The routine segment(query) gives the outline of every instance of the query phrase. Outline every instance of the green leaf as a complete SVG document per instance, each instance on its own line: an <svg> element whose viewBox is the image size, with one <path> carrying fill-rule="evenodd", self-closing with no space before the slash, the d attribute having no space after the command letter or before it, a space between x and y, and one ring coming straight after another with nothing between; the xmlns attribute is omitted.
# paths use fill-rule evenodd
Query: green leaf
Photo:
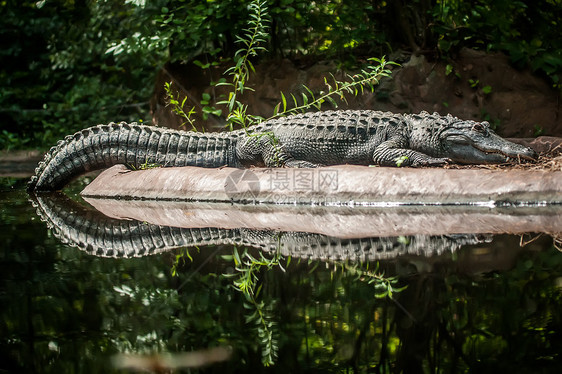
<svg viewBox="0 0 562 374"><path fill-rule="evenodd" d="M238 251L236 247L233 248L233 253L235 262L235 266L236 264L237 266L242 263L242 262L239 255Z"/></svg>
<svg viewBox="0 0 562 374"><path fill-rule="evenodd" d="M406 155L398 157L394 160L396 162L396 166L399 167L401 167L404 163L407 159L408 161L408 156L404 156Z"/></svg>
<svg viewBox="0 0 562 374"><path fill-rule="evenodd" d="M287 108L287 103L285 95L281 91L281 95L283 107L283 112L286 112Z"/></svg>
<svg viewBox="0 0 562 374"><path fill-rule="evenodd" d="M296 108L299 106L298 103L297 99L296 98L292 93L291 96L293 100L295 109Z"/></svg>
<svg viewBox="0 0 562 374"><path fill-rule="evenodd" d="M250 70L255 73L255 69L253 64L248 60L246 62L247 66L248 65Z"/></svg>
<svg viewBox="0 0 562 374"><path fill-rule="evenodd" d="M326 100L330 102L330 103L334 108L338 108L338 104L337 103L331 96L327 96L326 99Z"/></svg>

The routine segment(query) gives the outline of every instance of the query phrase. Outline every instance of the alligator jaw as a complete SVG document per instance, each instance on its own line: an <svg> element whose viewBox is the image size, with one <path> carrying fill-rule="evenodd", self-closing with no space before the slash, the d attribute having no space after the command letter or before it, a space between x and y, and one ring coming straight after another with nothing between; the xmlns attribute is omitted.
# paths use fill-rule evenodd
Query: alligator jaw
<svg viewBox="0 0 562 374"><path fill-rule="evenodd" d="M446 152L445 156L451 158L453 161L464 164L475 164L480 163L484 164L505 163L513 161L528 160L534 160L538 157L536 153L533 149L505 140L491 131L485 136L481 136L472 134L472 136L449 136L445 145Z"/></svg>
<svg viewBox="0 0 562 374"><path fill-rule="evenodd" d="M487 138L487 141L476 142L472 144L473 147L488 155L498 155L504 158L505 162L525 160L533 161L537 159L537 155L535 151L528 147L508 141L493 133Z"/></svg>

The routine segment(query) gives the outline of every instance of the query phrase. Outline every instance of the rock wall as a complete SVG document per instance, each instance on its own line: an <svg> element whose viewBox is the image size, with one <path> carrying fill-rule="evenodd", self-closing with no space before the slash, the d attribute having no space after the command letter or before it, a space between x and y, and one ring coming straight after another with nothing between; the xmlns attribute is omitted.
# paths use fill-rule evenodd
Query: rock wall
<svg viewBox="0 0 562 374"><path fill-rule="evenodd" d="M442 114L450 113L461 118L489 121L501 135L508 137L532 137L538 135L562 136L561 93L550 86L545 79L535 76L530 71L513 69L505 55L498 53L489 54L464 48L452 62L429 61L423 55L407 57L400 67L394 67L391 79L384 79L375 91L358 97L348 97L348 103L341 103L339 109L369 109L402 112L436 111ZM272 115L274 106L280 101L280 92L300 95L302 83L316 91L325 90L324 77L335 72L337 79L342 79L343 73L338 71L334 62L324 61L308 65L300 64L287 60L265 61L256 66L256 73L251 76L250 85L255 91L245 95L244 101L248 106L248 112L266 117ZM157 125L178 128L183 121L172 113L166 105L164 82L173 81L182 98L188 96L187 105L202 107L201 98L203 93L208 93L217 101L228 91L223 87L209 87L209 81L218 79L225 67L203 70L193 65L167 66L158 77L152 102L153 120ZM212 116L206 121L196 117L197 123L202 124L209 130L219 130L224 123L223 119ZM327 104L323 109L329 109L331 105ZM398 53L394 59L400 60Z"/></svg>

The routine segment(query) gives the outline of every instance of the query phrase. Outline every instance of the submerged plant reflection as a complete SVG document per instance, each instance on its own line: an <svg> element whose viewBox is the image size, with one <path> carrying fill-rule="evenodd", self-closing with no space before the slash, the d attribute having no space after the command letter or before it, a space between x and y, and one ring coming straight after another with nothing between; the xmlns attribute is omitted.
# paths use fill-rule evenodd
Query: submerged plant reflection
<svg viewBox="0 0 562 374"><path fill-rule="evenodd" d="M263 269L268 270L277 267L285 271L281 264L282 257L277 250L270 259L260 252L257 258L251 255L248 248L244 248L240 254L237 247L233 247L233 253L232 258L235 265L235 272L231 274L224 274L224 276L233 278L233 286L245 296L244 308L248 311L245 318L245 323L255 326L262 351L262 362L266 367L274 364L278 354L278 333L275 329L276 323L272 313L275 308L275 300L270 300L266 301L260 298L260 294L262 287L260 281L259 274Z"/></svg>
<svg viewBox="0 0 562 374"><path fill-rule="evenodd" d="M385 277L383 273L379 273L379 263L377 262L373 270L369 269L370 265L369 263L361 264L357 264L346 262L341 265L342 271L346 271L351 275L356 275L357 280L366 281L374 286L375 296L377 298L383 298L387 297L392 298L394 293L403 291L407 286L395 288L399 280L398 277Z"/></svg>
<svg viewBox="0 0 562 374"><path fill-rule="evenodd" d="M44 196L37 199L38 212L52 230L48 231L34 221L33 234L10 236L11 230L0 231L11 249L4 252L5 293L0 298L6 310L0 336L9 337L0 343L3 352L12 352L10 368L46 367L64 372L77 360L80 368L102 362L106 356L125 352L153 354L204 350L222 346L233 348L232 362L217 365L217 372L263 371L264 349L257 327L266 332L262 321L273 322L266 326L276 349L266 352L276 371L357 372L414 372L553 371L559 369L562 329L562 257L545 235L527 244L529 250L521 250L518 236L498 237L496 243L476 235L418 236L399 238L338 239L312 234L233 229L202 228L182 229L154 225L146 222L109 218L70 201L49 201ZM200 245L199 251L190 250L175 268L176 278L170 270L179 247ZM241 288L244 284L251 296L255 304L250 303ZM81 250L61 244L55 237ZM35 354L24 347L33 345Z"/></svg>
<svg viewBox="0 0 562 374"><path fill-rule="evenodd" d="M265 255L262 251L253 256L251 248L243 248L233 247L231 255L221 255L222 258L234 262L234 270L230 273L222 274L226 278L232 278L232 287L244 295L245 321L247 325L252 326L260 347L263 366L269 366L275 364L279 351L278 340L279 333L275 313L278 300L269 296L264 297L262 292L264 273L278 268L284 273L283 261L288 266L291 261L290 255L286 260L278 250ZM332 278L348 279L354 282L362 282L372 286L372 299L393 298L394 294L403 291L407 286L397 287L400 278L393 276L385 276L383 272L379 272L379 263L355 263L348 261L335 261L330 272ZM310 268L308 273L312 274L317 268L318 261L309 261ZM173 271L178 272L175 266ZM189 254L187 250L183 253Z"/></svg>

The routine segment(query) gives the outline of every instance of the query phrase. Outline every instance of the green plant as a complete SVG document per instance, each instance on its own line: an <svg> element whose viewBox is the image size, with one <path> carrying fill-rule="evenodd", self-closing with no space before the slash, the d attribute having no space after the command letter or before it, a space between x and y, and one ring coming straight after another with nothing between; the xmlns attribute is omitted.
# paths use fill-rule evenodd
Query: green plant
<svg viewBox="0 0 562 374"><path fill-rule="evenodd" d="M388 62L384 58L369 58L368 61L377 63L375 65L371 64L354 75L346 74L348 81L338 81L332 74L331 81L324 77L324 82L329 91L320 91L318 98L311 89L303 85L304 92L301 93L302 100L300 103L293 93L291 96L294 107L290 108L285 95L281 92L282 101L276 105L273 116L268 119L295 113L303 112L311 108L320 110L323 103L328 102L335 108L339 106L333 97L337 97L344 102L346 102L345 94L352 94L356 96L360 93L363 94L366 87L372 92L381 79L385 77L389 77L391 73L387 66L390 65L398 65L393 62Z"/></svg>
<svg viewBox="0 0 562 374"><path fill-rule="evenodd" d="M162 167L162 165L155 163L150 163L148 162L148 158L147 156L144 163L137 166L130 164L127 166L132 170L146 170L158 168Z"/></svg>
<svg viewBox="0 0 562 374"><path fill-rule="evenodd" d="M172 89L172 82L166 82L164 87L167 95L167 105L172 107L171 111L186 121L181 124L181 126L188 124L191 126L193 131L198 131L195 125L195 121L191 118L195 111L195 107L193 107L186 112L184 109L187 99L186 95L180 104L180 98L179 93L175 94Z"/></svg>
<svg viewBox="0 0 562 374"><path fill-rule="evenodd" d="M241 36L237 36L236 42L243 47L236 51L234 59L234 66L228 68L223 74L223 78L215 86L224 86L230 89L226 100L219 101L217 105L226 105L226 127L232 131L236 125L246 129L251 125L263 121L264 118L247 113L248 106L240 101L240 96L247 91L254 91L247 85L252 73L256 73L251 59L257 56L259 52L265 51L264 45L268 38L267 30L270 22L266 2L261 0L253 0L248 6L249 13L248 25ZM311 108L319 110L325 102L329 102L334 108L338 106L334 97L346 102L346 94L358 95L363 93L366 87L372 92L375 86L382 78L390 76L391 72L388 66L396 63L386 61L384 57L380 59L369 58L369 65L355 74L346 74L347 80L343 81L338 80L332 75L330 80L323 78L328 91L320 91L317 95L305 85L299 99L293 94L289 94L293 102L288 102L286 95L281 92L281 101L275 106L273 115L266 120L291 114L303 112ZM172 111L181 117L195 129L196 128L191 116L195 111L195 106L187 112L183 109L186 103L186 97L181 102L171 91L170 84L166 83L166 89L169 105L172 105ZM202 102L203 106L203 118L210 113L218 115L223 112L211 105L211 95L204 94ZM261 133L255 134L247 133L251 136L267 137L274 146L279 143L272 133ZM208 68L214 64L209 62L205 64L199 63L202 68Z"/></svg>
<svg viewBox="0 0 562 374"><path fill-rule="evenodd" d="M480 83L478 79L469 79L468 82L471 88L477 88L479 84Z"/></svg>
<svg viewBox="0 0 562 374"><path fill-rule="evenodd" d="M537 137L543 135L544 133L544 129L539 125L534 125L534 129L533 136Z"/></svg>
<svg viewBox="0 0 562 374"><path fill-rule="evenodd" d="M248 120L252 124L258 118L246 114L247 105L242 104L238 99L238 95L242 95L247 90L254 90L246 85L250 77L250 72L256 72L250 58L257 56L259 51L266 50L263 46L267 40L269 36L267 32L269 22L268 18L266 2L261 0L254 0L249 5L248 28L244 29L244 34L237 36L237 42L244 46L236 52L234 58L234 65L223 73L231 78L231 82L219 82L217 86L223 85L231 88L227 100L219 102L218 104L225 104L228 110L227 121L228 126L232 131L234 122L246 128Z"/></svg>
<svg viewBox="0 0 562 374"><path fill-rule="evenodd" d="M205 61L208 55L214 61L201 63L202 68L228 60L240 46L235 35L243 35L247 25L248 14L247 1L154 0L64 1L7 0L0 2L0 38L5 42L0 53L0 115L6 134L1 147L41 147L52 144L62 136L93 124L116 120L130 121L146 116L153 87L150 83L165 64L197 60ZM562 72L562 39L554 37L552 31L560 27L561 1L501 0L451 0L402 2L398 1L374 2L368 0L334 1L279 0L268 1L267 42L259 45L278 57L304 56L308 59L331 59L341 66L356 68L364 56L388 54L405 46L413 50L436 50L447 60L463 47L505 52L517 67L527 67L548 78L553 86L560 89ZM203 105L205 114L210 115L213 105ZM238 110L239 119L244 119L244 110Z"/></svg>
<svg viewBox="0 0 562 374"><path fill-rule="evenodd" d="M211 105L211 95L207 93L203 93L202 98L200 102L202 106L203 120L207 120L209 115L213 114L211 115L219 116L222 114L222 110L218 109Z"/></svg>
<svg viewBox="0 0 562 374"><path fill-rule="evenodd" d="M506 53L515 65L522 68L527 67L548 77L551 81L553 86L559 89L562 70L562 43L560 39L551 37L552 29L560 26L559 14L562 9L562 1L543 1L539 4L530 0L480 0L476 1L452 0L441 0L436 3L432 10L433 22L428 26L432 31L437 41L437 47L445 58L461 48L466 47L490 51L501 51Z"/></svg>
<svg viewBox="0 0 562 374"><path fill-rule="evenodd" d="M485 86L481 88L483 89L481 89L483 93L487 95L491 93L492 91L492 87L488 85Z"/></svg>
<svg viewBox="0 0 562 374"><path fill-rule="evenodd" d="M395 159L395 162L397 167L401 167L404 163L405 162L408 160L408 156L400 156Z"/></svg>
<svg viewBox="0 0 562 374"><path fill-rule="evenodd" d="M30 143L31 139L29 138L22 138L17 136L17 134L4 130L0 134L0 149L4 149L8 150L21 148Z"/></svg>

